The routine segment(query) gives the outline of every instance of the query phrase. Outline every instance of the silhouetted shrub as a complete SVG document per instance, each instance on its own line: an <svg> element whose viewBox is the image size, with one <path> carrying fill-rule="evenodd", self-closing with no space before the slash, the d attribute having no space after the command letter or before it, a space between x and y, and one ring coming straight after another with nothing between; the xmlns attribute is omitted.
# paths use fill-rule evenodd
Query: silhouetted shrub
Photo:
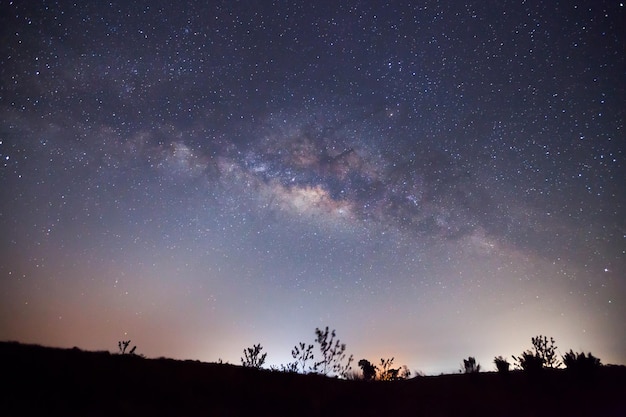
<svg viewBox="0 0 626 417"><path fill-rule="evenodd" d="M531 339L535 353L535 354L543 359L543 366L550 368L558 368L561 364L556 353L557 347L556 347L554 338L549 339L545 336L540 335L532 338Z"/></svg>
<svg viewBox="0 0 626 417"><path fill-rule="evenodd" d="M583 376L589 376L594 373L597 369L601 367L601 363L600 359L595 357L589 352L587 356L584 352L580 353L574 353L572 349L563 356L563 362L567 370Z"/></svg>
<svg viewBox="0 0 626 417"><path fill-rule="evenodd" d="M320 351L322 356L322 360L314 364L314 371L324 375L328 375L332 373L338 376L345 377L347 373L351 368L350 364L353 360L352 354L347 358L347 362L344 364L346 360L346 344L340 343L339 339L335 339L336 335L335 330L330 331L327 325L323 331L318 328L315 329L316 337L316 342L319 346Z"/></svg>
<svg viewBox="0 0 626 417"><path fill-rule="evenodd" d="M520 357L513 356L517 363L516 364L517 368L529 372L534 372L539 371L544 368L557 368L561 365L556 352L557 348L553 337L549 339L545 336L539 336L531 338L533 346L533 350L528 350L522 353Z"/></svg>
<svg viewBox="0 0 626 417"><path fill-rule="evenodd" d="M468 359L464 359L463 362L463 367L461 370L461 372L468 374L476 373L480 372L480 364L477 363L474 357L468 357Z"/></svg>
<svg viewBox="0 0 626 417"><path fill-rule="evenodd" d="M359 367L361 367L362 371L363 379L366 380L373 380L377 377L376 376L377 367L372 364L372 363L365 359L361 359L358 363Z"/></svg>
<svg viewBox="0 0 626 417"><path fill-rule="evenodd" d="M411 372L408 367L407 365L403 365L400 369L398 376L399 379L407 379L411 377Z"/></svg>
<svg viewBox="0 0 626 417"><path fill-rule="evenodd" d="M307 365L309 361L314 360L314 356L313 351L314 346L311 344L307 346L304 342L300 342L299 345L294 346L294 349L292 349L292 356L295 360L295 362L288 364L289 370L292 370L296 372L300 371L303 374L313 370L312 367Z"/></svg>
<svg viewBox="0 0 626 417"><path fill-rule="evenodd" d="M389 381L398 379L398 375L400 368L395 369L391 367L395 358L386 359L386 360L382 358L378 367L378 380L385 381Z"/></svg>
<svg viewBox="0 0 626 417"><path fill-rule="evenodd" d="M363 379L368 380L391 381L396 380L407 379L411 376L411 372L407 366L405 365L399 368L392 368L394 358L386 359L381 358L379 366L374 365L366 359L361 359L358 364L362 370Z"/></svg>
<svg viewBox="0 0 626 417"><path fill-rule="evenodd" d="M381 358L381 364L376 368L378 371L378 379L382 381L391 381L398 380L407 379L411 376L411 372L405 364L399 368L392 368L391 366L395 358L391 357L393 358L384 360L386 359Z"/></svg>
<svg viewBox="0 0 626 417"><path fill-rule="evenodd" d="M291 362L289 363L280 365L280 368L272 368L270 369L277 370L278 370L282 372L294 373L298 373L298 364L295 362Z"/></svg>
<svg viewBox="0 0 626 417"><path fill-rule="evenodd" d="M510 364L508 361L501 356L499 356L494 358L494 362L496 366L497 370L500 374L506 374L509 372Z"/></svg>
<svg viewBox="0 0 626 417"><path fill-rule="evenodd" d="M261 354L262 347L259 343L251 348L244 349L244 357L241 358L242 365L245 367L257 368L257 369L261 368L265 361L267 353Z"/></svg>
<svg viewBox="0 0 626 417"><path fill-rule="evenodd" d="M126 340L128 341L120 341L118 342L119 354L122 354L135 355L136 347L137 346L133 346L127 353L127 349L131 342L131 340Z"/></svg>
<svg viewBox="0 0 626 417"><path fill-rule="evenodd" d="M517 362L516 367L529 373L534 373L538 372L542 370L544 366L544 359L536 354L529 350L522 353L520 357L513 356L513 359Z"/></svg>

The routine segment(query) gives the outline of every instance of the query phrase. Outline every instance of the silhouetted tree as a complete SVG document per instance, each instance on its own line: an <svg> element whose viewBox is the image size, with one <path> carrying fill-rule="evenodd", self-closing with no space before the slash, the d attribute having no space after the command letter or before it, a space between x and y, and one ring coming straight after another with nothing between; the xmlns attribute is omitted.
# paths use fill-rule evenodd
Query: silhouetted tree
<svg viewBox="0 0 626 417"><path fill-rule="evenodd" d="M251 348L244 349L244 357L241 358L242 365L245 367L257 368L257 369L261 368L265 361L267 353L261 354L262 347L259 343Z"/></svg>
<svg viewBox="0 0 626 417"><path fill-rule="evenodd" d="M294 346L294 349L292 349L292 356L295 360L295 362L290 364L293 368L295 364L295 369L296 373L299 369L301 373L306 373L312 370L312 368L307 366L307 362L314 360L314 356L313 351L314 346L311 344L307 346L304 342L300 342L299 345Z"/></svg>
<svg viewBox="0 0 626 417"><path fill-rule="evenodd" d="M323 331L318 328L315 329L316 337L316 342L319 346L320 351L322 356L322 360L314 364L314 371L319 372L324 375L334 373L335 375L345 377L347 373L351 368L350 364L353 360L352 354L347 358L347 362L344 364L346 357L346 345L342 343L337 339L335 330L330 331L327 325Z"/></svg>
<svg viewBox="0 0 626 417"><path fill-rule="evenodd" d="M510 363L505 359L501 356L499 356L494 358L494 362L496 366L497 370L500 374L507 374L509 371Z"/></svg>
<svg viewBox="0 0 626 417"><path fill-rule="evenodd" d="M127 353L127 349L131 342L131 340L126 340L128 341L120 341L118 342L119 354L124 354L135 355L136 347L137 346L133 346Z"/></svg>
<svg viewBox="0 0 626 417"><path fill-rule="evenodd" d="M468 359L463 359L463 367L460 371L469 374L476 373L480 372L480 364L477 364L477 363L474 357L468 357Z"/></svg>
<svg viewBox="0 0 626 417"><path fill-rule="evenodd" d="M365 359L361 359L358 363L358 366L361 367L363 375L363 379L366 380L374 380L376 377L377 367L372 364L372 363Z"/></svg>

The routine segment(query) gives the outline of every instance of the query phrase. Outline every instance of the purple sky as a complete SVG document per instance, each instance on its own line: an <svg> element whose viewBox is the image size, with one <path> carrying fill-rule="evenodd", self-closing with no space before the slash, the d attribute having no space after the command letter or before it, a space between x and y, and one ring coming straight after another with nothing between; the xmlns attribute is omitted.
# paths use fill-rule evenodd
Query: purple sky
<svg viewBox="0 0 626 417"><path fill-rule="evenodd" d="M262 343L269 364L287 364L294 344L313 341L315 327L331 326L357 360L396 357L395 363L430 374L458 371L464 357L475 356L485 369L494 369L493 356L518 354L531 346L530 338L540 334L554 337L560 351L590 351L605 363L626 364L626 225L624 177L626 66L623 52L625 7L617 1L551 2L496 1L462 5L458 2L185 2L90 2L0 2L0 339L56 346L117 351L117 341L131 339L143 355L239 363L243 348Z"/></svg>

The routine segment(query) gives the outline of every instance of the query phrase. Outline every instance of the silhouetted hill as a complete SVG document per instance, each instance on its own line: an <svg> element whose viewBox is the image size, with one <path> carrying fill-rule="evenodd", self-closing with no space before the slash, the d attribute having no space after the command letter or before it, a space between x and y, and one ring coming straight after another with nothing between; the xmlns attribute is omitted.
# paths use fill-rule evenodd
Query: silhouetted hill
<svg viewBox="0 0 626 417"><path fill-rule="evenodd" d="M385 382L346 381L314 375L300 375L245 368L238 366L166 359L145 359L139 356L111 354L107 352L87 352L76 349L60 349L0 341L0 352L4 384L0 414L6 416L57 415L70 416L392 416L594 416L622 417L626 415L626 367L602 367L594 376L576 377L563 370L549 371L533 376L517 372L504 376L493 373L420 377L405 381Z"/></svg>

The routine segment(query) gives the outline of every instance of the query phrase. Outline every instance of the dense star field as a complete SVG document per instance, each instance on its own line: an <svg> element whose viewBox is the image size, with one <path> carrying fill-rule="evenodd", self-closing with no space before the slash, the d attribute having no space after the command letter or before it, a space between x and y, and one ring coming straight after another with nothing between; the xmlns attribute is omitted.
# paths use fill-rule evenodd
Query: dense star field
<svg viewBox="0 0 626 417"><path fill-rule="evenodd" d="M239 363L243 348L261 342L269 364L287 363L296 342L313 342L315 327L331 326L356 359L389 357L424 373L457 372L463 357L474 356L489 370L495 355L516 355L529 347L532 335L554 336L560 351L590 351L605 363L626 363L626 200L625 185L626 7L619 1L360 2L268 1L129 2L1 1L0 6L0 339L65 347L116 350L118 341L130 339L144 355Z"/></svg>

